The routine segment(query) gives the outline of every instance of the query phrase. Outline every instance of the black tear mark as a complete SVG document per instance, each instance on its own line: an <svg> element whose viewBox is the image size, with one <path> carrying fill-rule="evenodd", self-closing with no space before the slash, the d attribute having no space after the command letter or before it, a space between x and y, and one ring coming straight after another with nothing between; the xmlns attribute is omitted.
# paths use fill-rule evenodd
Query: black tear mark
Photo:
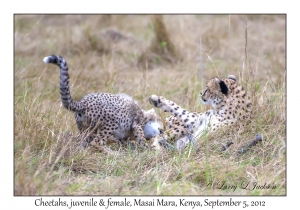
<svg viewBox="0 0 300 210"><path fill-rule="evenodd" d="M228 91L228 87L227 86L223 80L222 79L219 83L221 90L222 93L226 95L227 95Z"/></svg>

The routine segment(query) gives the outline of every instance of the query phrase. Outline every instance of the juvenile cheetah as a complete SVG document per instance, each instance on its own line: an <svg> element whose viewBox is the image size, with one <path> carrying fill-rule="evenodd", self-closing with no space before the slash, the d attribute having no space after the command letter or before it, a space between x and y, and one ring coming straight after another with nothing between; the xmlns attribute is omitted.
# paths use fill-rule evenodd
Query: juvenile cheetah
<svg viewBox="0 0 300 210"><path fill-rule="evenodd" d="M166 112L171 112L173 115L166 118L167 131L155 137L151 147L154 149L160 149L165 142L172 139L176 141L176 147L179 151L183 149L191 142L195 142L205 131L210 132L216 131L219 127L243 125L249 123L252 113L252 105L249 97L243 87L237 83L235 76L229 75L227 79L222 79L216 78L209 80L206 87L203 92L200 93L200 100L205 104L213 106L213 110L209 110L203 113L189 112L173 102L168 100L161 96L151 95L149 98L149 102L155 106L162 109Z"/></svg>
<svg viewBox="0 0 300 210"><path fill-rule="evenodd" d="M86 147L91 143L100 149L109 152L111 151L106 145L107 139L112 139L116 141L125 141L132 134L141 148L148 147L144 139L149 139L159 134L160 130L159 118L158 117L153 109L146 111L142 110L134 100L129 96L125 94L95 93L86 94L80 101L74 101L71 96L69 89L69 75L67 62L60 56L52 55L44 58L43 61L46 63L51 63L60 67L60 92L63 106L70 111L74 112L77 126L80 132L85 138L82 146Z"/></svg>

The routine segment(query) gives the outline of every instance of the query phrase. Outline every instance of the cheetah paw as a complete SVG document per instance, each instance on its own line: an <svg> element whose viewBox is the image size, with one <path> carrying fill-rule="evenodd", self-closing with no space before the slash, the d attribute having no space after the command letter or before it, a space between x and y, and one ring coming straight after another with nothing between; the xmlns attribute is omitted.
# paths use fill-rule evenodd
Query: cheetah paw
<svg viewBox="0 0 300 210"><path fill-rule="evenodd" d="M158 107L158 105L160 102L160 97L155 95L151 95L149 98L149 100L150 104L155 105L153 106Z"/></svg>

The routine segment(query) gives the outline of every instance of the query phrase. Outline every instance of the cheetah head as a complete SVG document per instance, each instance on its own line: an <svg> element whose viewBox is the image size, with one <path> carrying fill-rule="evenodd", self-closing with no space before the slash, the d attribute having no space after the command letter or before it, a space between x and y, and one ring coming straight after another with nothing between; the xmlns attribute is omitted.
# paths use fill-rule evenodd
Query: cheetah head
<svg viewBox="0 0 300 210"><path fill-rule="evenodd" d="M219 79L220 78L215 78L210 80L209 80L207 84L205 89L201 92L200 93L200 98L201 102L208 105L212 105L214 107L222 101L224 100L224 99L227 95L229 91L229 89L225 82L224 81ZM233 80L236 81L236 80L235 76L231 75L229 75L228 78Z"/></svg>
<svg viewBox="0 0 300 210"><path fill-rule="evenodd" d="M145 112L143 109L144 117L144 123L145 121L144 130L144 135L146 139L149 139L158 135L162 133L163 131L163 124L160 117L156 114L155 110L153 108Z"/></svg>

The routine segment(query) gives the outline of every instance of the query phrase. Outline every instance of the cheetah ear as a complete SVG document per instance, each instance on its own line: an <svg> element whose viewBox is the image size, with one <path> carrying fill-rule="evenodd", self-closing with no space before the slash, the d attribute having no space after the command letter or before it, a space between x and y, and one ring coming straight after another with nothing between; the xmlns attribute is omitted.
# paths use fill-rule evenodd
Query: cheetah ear
<svg viewBox="0 0 300 210"><path fill-rule="evenodd" d="M220 79L218 78L216 78L214 79L216 84L219 84L220 83Z"/></svg>
<svg viewBox="0 0 300 210"><path fill-rule="evenodd" d="M236 77L234 75L230 75L229 74L228 79L232 79L232 80L236 81Z"/></svg>
<svg viewBox="0 0 300 210"><path fill-rule="evenodd" d="M220 79L218 78L214 78L214 83L213 83L216 89L217 88L218 89L220 81Z"/></svg>
<svg viewBox="0 0 300 210"><path fill-rule="evenodd" d="M219 84L220 86L221 92L226 95L227 95L228 91L228 87L227 86L223 80L220 80Z"/></svg>

